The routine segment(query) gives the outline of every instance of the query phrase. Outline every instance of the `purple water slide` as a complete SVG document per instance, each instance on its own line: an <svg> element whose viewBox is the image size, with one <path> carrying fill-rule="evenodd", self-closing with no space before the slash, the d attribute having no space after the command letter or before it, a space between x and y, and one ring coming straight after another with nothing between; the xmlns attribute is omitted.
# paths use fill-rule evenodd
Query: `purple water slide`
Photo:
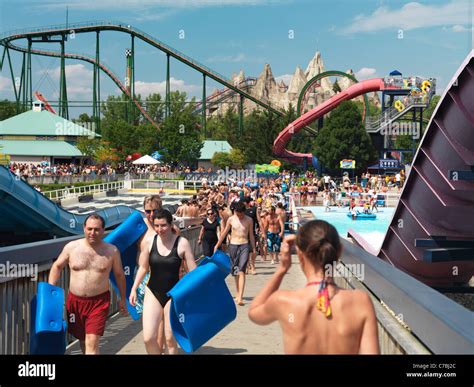
<svg viewBox="0 0 474 387"><path fill-rule="evenodd" d="M400 198L378 256L431 286L450 286L467 283L474 274L474 49L459 68L441 98L437 107L432 116L415 157ZM364 245L359 235L354 235L355 242Z"/></svg>

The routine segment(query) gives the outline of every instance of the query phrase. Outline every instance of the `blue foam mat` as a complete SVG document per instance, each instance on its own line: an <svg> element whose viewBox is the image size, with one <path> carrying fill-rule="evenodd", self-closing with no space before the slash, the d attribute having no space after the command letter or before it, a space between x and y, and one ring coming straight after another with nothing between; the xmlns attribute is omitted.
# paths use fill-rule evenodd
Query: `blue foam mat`
<svg viewBox="0 0 474 387"><path fill-rule="evenodd" d="M206 257L197 268L184 276L168 293L172 299L170 313L170 321L174 336L185 352L194 352L236 318L237 312L235 303L224 280L230 272L230 258L221 251L217 251L212 257Z"/></svg>
<svg viewBox="0 0 474 387"><path fill-rule="evenodd" d="M136 211L129 216L123 223L104 238L104 241L115 245L120 252L121 256L122 264L124 268L126 280L126 304L131 317L135 320L138 320L141 316L137 309L130 304L128 300L132 286L133 286L135 269L137 264L137 256L138 250L137 243L143 234L147 231L147 227L140 212ZM120 294L113 273L110 273L110 280L117 294Z"/></svg>
<svg viewBox="0 0 474 387"><path fill-rule="evenodd" d="M30 354L42 354L46 355L61 354L65 354L67 325L65 320L63 320L65 300L64 289L51 285L46 282L39 282L36 296L34 296L30 305L31 316L30 325L31 329L30 336Z"/></svg>

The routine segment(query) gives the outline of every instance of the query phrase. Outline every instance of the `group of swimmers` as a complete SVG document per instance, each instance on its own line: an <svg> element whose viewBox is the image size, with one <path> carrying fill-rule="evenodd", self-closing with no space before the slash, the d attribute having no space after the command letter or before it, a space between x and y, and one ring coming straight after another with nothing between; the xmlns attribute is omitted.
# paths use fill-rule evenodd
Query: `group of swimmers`
<svg viewBox="0 0 474 387"><path fill-rule="evenodd" d="M251 303L248 317L257 324L264 325L278 320L282 329L285 353L378 353L377 327L373 305L365 292L344 290L336 286L330 277L325 276L324 268L338 260L342 252L339 236L333 226L321 220L310 221L295 235L284 237L285 210L275 194L276 187L267 186L263 191L265 195L261 196L249 189L225 195L218 189L212 189L197 200L206 200L204 219L199 239L206 253L210 254L225 245L231 261L231 274L235 277L236 291L235 303L242 306L247 268L254 274L258 240L260 240L260 254L263 261L269 251L273 264L278 264L274 275ZM157 194L144 199L144 208L147 231L138 242L138 268L129 298L130 305L135 306L143 292L143 338L148 354L177 354L178 349L170 324L170 298L167 294L178 282L183 271L192 271L196 266L194 253L188 240L181 236L170 212L162 208L161 198ZM127 314L125 302L126 293L125 278L119 252L116 247L103 241L106 223L98 214L90 214L84 222L84 238L67 244L51 269L48 283L57 285L63 268L70 268L70 285L66 303L68 331L78 339L84 354L99 354L99 339L103 335L110 306L109 275L113 271L120 294L119 309L123 314ZM291 250L295 246L301 268L307 279L307 287L294 291L279 290L281 282L291 265ZM221 221L219 233L209 225L215 223L218 216ZM228 214L226 201L234 197L239 199L231 200ZM219 194L225 198L223 204ZM213 200L208 198L212 191Z"/></svg>

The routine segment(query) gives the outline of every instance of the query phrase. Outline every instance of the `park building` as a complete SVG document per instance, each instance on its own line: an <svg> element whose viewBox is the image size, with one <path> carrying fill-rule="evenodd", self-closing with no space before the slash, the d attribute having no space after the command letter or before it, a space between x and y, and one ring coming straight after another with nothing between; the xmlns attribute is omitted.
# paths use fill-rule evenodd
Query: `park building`
<svg viewBox="0 0 474 387"><path fill-rule="evenodd" d="M10 162L31 163L37 163L46 162L51 164L64 163L77 163L85 157L76 146L79 138L84 137L92 138L99 137L91 123L85 123L89 128L84 127L63 118L46 110L43 101L34 101L33 109L9 118L0 122L0 152L3 158L8 158Z"/></svg>

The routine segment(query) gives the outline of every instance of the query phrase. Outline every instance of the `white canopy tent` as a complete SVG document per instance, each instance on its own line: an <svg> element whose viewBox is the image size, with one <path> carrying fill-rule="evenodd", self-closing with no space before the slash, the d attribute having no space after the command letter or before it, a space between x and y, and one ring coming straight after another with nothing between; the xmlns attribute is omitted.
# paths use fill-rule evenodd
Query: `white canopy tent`
<svg viewBox="0 0 474 387"><path fill-rule="evenodd" d="M161 163L150 156L148 155L146 155L132 162L132 164L139 165L151 165L157 164Z"/></svg>

